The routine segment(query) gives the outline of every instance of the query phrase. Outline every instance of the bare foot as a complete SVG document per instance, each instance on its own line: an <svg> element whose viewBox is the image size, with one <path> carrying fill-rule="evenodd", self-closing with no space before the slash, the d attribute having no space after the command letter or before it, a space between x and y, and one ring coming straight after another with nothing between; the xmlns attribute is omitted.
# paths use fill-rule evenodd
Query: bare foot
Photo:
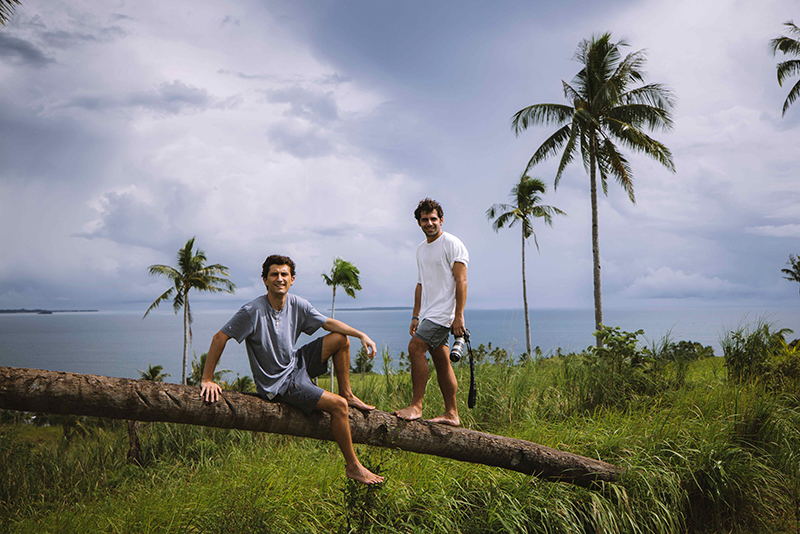
<svg viewBox="0 0 800 534"><path fill-rule="evenodd" d="M375 409L375 406L366 404L354 395L351 392L350 396L343 397L347 400L349 406L350 406L363 411L370 411Z"/></svg>
<svg viewBox="0 0 800 534"><path fill-rule="evenodd" d="M351 469L350 467L346 468L346 476L349 478L365 484L378 484L384 482L384 477L374 474L368 470L359 463L359 464Z"/></svg>
<svg viewBox="0 0 800 534"><path fill-rule="evenodd" d="M422 412L420 408L414 406L410 406L403 409L395 411L394 415L401 419L411 421L420 419L422 415Z"/></svg>
<svg viewBox="0 0 800 534"><path fill-rule="evenodd" d="M431 422L444 424L457 427L460 426L460 420L457 415L453 416L447 414L428 420Z"/></svg>

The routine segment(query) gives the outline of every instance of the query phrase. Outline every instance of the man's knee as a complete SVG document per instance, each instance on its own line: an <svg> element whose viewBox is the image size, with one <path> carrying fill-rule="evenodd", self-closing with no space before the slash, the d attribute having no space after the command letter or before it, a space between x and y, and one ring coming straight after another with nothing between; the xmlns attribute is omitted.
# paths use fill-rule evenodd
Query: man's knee
<svg viewBox="0 0 800 534"><path fill-rule="evenodd" d="M338 333L329 333L323 339L323 359L326 359L335 353L343 349L347 349L349 352L350 345L350 341L348 337Z"/></svg>
<svg viewBox="0 0 800 534"><path fill-rule="evenodd" d="M409 343L408 349L410 354L416 355L420 354L424 354L429 348L427 343L421 339L413 336Z"/></svg>
<svg viewBox="0 0 800 534"><path fill-rule="evenodd" d="M338 417L349 418L349 407L346 399L342 397L337 395L337 398L331 402L329 413L330 413L332 417Z"/></svg>

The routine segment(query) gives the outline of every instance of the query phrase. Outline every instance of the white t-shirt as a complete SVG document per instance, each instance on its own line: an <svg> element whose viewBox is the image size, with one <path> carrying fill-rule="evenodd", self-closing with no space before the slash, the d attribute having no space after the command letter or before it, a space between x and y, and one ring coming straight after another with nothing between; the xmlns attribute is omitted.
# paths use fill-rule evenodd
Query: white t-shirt
<svg viewBox="0 0 800 534"><path fill-rule="evenodd" d="M460 262L467 266L469 260L468 251L462 242L456 237L446 232L442 233L432 244L424 240L417 248L418 283L422 285L420 320L427 319L437 324L448 327L452 325L455 315L455 281L452 270L455 263Z"/></svg>

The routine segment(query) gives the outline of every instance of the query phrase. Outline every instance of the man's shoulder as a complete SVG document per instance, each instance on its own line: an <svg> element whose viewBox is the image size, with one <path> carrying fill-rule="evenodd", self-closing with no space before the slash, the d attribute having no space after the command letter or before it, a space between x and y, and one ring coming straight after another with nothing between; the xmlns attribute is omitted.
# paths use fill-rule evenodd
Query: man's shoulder
<svg viewBox="0 0 800 534"><path fill-rule="evenodd" d="M309 301L303 297L295 294L293 293L288 293L287 296L287 302L292 304L303 303L309 303Z"/></svg>
<svg viewBox="0 0 800 534"><path fill-rule="evenodd" d="M301 296L290 293L287 296L286 305L287 305L294 309L299 309L306 310L314 307L310 302L310 301Z"/></svg>
<svg viewBox="0 0 800 534"><path fill-rule="evenodd" d="M262 311L266 309L267 304L267 300L266 295L262 295L250 301L242 306L241 309L251 314L255 311L260 310Z"/></svg>
<svg viewBox="0 0 800 534"><path fill-rule="evenodd" d="M443 237L445 238L445 242L451 243L466 248L462 240L452 234L447 232L443 232Z"/></svg>

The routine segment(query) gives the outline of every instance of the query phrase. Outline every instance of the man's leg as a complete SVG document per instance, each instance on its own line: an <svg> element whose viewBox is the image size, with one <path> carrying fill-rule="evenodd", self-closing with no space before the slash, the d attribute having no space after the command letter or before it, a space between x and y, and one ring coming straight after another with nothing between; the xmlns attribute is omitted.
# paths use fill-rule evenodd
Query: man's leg
<svg viewBox="0 0 800 534"><path fill-rule="evenodd" d="M431 352L433 362L436 368L438 383L443 396L445 407L445 413L441 416L432 419L429 421L447 424L454 426L460 426L460 420L458 414L456 398L457 390L457 382L449 357L449 348L447 344L443 344Z"/></svg>
<svg viewBox="0 0 800 534"><path fill-rule="evenodd" d="M331 429L335 440L339 446L346 462L346 476L357 481L368 484L382 483L384 479L365 468L358 459L354 450L350 428L348 403L343 397L324 390L321 397L314 408L331 414Z"/></svg>
<svg viewBox="0 0 800 534"><path fill-rule="evenodd" d="M429 372L426 352L429 348L427 343L421 339L416 337L412 337L408 348L411 368L412 388L412 400L410 405L403 409L395 411L394 414L401 419L410 420L420 419L422 415L422 411L423 399L429 377Z"/></svg>
<svg viewBox="0 0 800 534"><path fill-rule="evenodd" d="M345 399L349 405L361 410L373 410L376 406L369 405L357 398L353 393L351 387L349 374L350 368L350 342L348 337L337 333L332 333L323 337L321 360L324 364L330 357L333 362L334 372L338 381L338 385L339 395Z"/></svg>

